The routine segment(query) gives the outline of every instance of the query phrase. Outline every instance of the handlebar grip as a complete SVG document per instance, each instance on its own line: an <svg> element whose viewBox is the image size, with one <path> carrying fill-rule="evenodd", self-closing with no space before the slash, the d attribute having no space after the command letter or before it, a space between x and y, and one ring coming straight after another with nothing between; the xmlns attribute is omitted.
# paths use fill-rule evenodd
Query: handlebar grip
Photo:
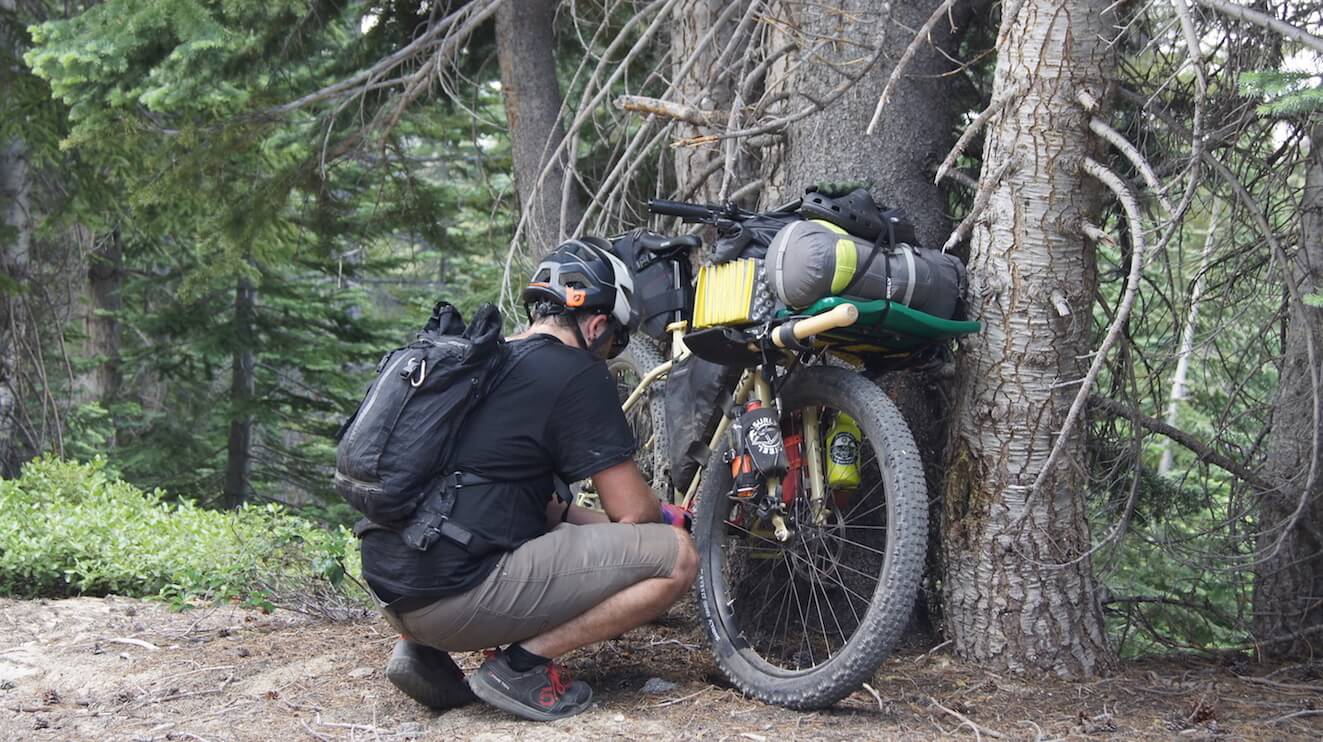
<svg viewBox="0 0 1323 742"><path fill-rule="evenodd" d="M711 219L713 215L713 210L705 205L659 199L649 199L648 204L649 210L655 214L680 217L684 219L701 221Z"/></svg>
<svg viewBox="0 0 1323 742"><path fill-rule="evenodd" d="M788 330L795 340L802 340L827 331L852 325L858 320L859 314L858 308L852 304L841 304L826 312L812 317L780 326L772 335L773 343L778 347L784 348L792 344L782 333Z"/></svg>

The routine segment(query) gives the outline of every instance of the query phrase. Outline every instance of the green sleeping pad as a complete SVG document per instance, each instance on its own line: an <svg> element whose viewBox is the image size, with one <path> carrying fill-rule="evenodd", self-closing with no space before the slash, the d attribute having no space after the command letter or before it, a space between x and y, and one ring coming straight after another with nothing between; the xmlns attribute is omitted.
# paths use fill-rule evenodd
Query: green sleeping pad
<svg viewBox="0 0 1323 742"><path fill-rule="evenodd" d="M978 321L962 321L943 319L885 299L868 301L836 296L822 298L798 314L811 316L825 312L841 304L853 304L858 308L860 316L854 325L824 334L823 339L852 346L861 353L873 349L886 351L907 352L964 335L976 333L982 328Z"/></svg>

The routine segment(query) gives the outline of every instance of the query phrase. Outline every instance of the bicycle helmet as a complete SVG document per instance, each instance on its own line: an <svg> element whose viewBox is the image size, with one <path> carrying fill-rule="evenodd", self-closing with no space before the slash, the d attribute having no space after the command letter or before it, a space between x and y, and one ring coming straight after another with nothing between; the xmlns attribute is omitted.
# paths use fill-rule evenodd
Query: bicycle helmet
<svg viewBox="0 0 1323 742"><path fill-rule="evenodd" d="M582 237L561 243L539 263L521 296L528 313L532 305L546 303L572 314L587 313L603 314L608 317L613 330L613 344L610 357L617 355L628 343L629 333L639 327L639 315L636 306L632 276L627 266L612 251L610 243L598 237ZM580 337L581 342L586 349L589 345Z"/></svg>

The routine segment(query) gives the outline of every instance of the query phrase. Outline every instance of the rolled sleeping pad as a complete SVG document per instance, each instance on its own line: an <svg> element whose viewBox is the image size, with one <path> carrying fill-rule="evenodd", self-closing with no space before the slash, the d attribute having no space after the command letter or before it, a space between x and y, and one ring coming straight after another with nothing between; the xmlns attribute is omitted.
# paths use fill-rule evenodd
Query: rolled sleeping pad
<svg viewBox="0 0 1323 742"><path fill-rule="evenodd" d="M863 300L890 299L946 320L953 317L966 283L965 268L957 258L937 250L900 244L893 249L875 248L873 242L849 234L834 224L817 220L805 220L792 223L781 229L771 242L765 263L766 279L776 297L790 307L804 308L827 296L845 296ZM857 271L867 265L866 272L851 285ZM882 250L868 265L869 254L875 249ZM890 271L890 288L888 292L888 267Z"/></svg>

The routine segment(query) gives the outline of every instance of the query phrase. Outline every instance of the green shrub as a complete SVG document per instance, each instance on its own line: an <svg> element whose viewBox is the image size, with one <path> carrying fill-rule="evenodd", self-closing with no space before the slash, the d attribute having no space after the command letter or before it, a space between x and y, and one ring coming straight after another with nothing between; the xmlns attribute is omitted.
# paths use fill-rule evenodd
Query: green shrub
<svg viewBox="0 0 1323 742"><path fill-rule="evenodd" d="M103 459L83 464L46 457L26 464L19 479L0 481L0 595L27 597L113 594L171 599L179 606L196 597L213 599L234 598L265 606L294 600L306 606L309 598L345 597L345 571L357 572L357 549L351 549L352 534L342 526L329 531L276 505L252 506L226 512L203 509L187 501L165 502L161 491L145 492L108 474Z"/></svg>

